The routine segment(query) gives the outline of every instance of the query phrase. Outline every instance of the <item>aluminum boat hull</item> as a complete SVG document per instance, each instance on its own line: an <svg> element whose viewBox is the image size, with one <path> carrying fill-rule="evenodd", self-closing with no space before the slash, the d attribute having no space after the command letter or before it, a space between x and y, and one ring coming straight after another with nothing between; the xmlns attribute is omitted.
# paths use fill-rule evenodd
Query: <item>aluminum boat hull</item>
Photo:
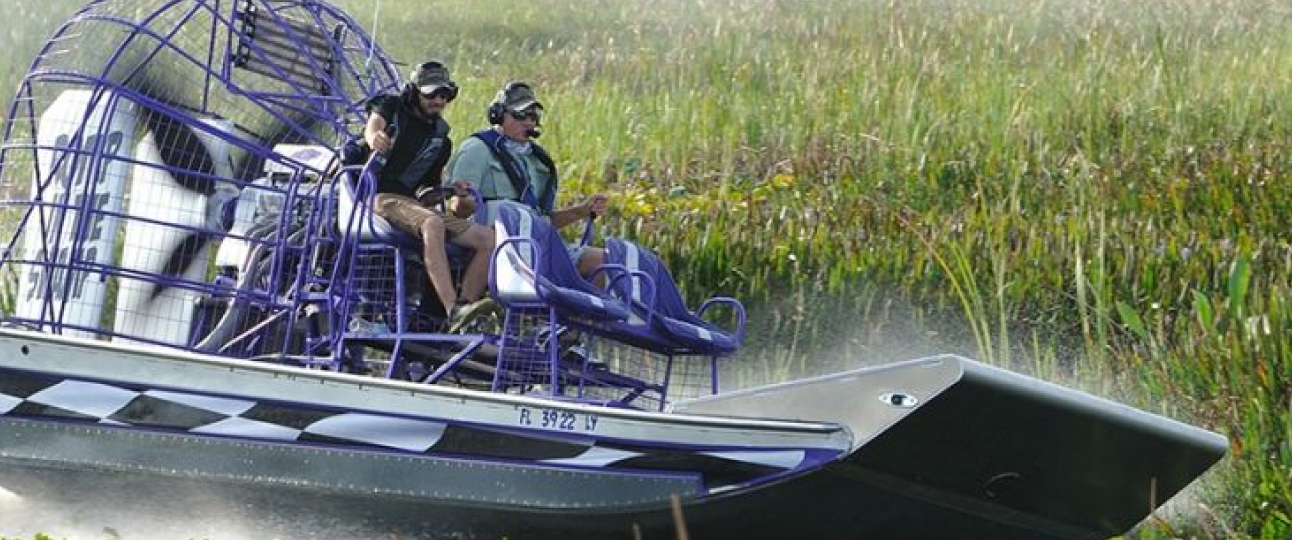
<svg viewBox="0 0 1292 540"><path fill-rule="evenodd" d="M1152 506L1174 495L1223 455L1226 440L1213 433L954 356L929 358L679 403L669 412L647 412L424 385L4 330L0 341L0 484L19 492L32 485L47 497L103 498L100 504L138 510L143 492L172 501L183 485L233 500L249 500L265 524L327 518L412 537L443 535L446 529L488 538L631 538L635 530L650 537L673 534L675 497L689 529L699 537L1095 539L1115 535L1138 523ZM159 489L135 490L129 502L115 501L113 483L154 479ZM93 476L102 493L52 488Z"/></svg>

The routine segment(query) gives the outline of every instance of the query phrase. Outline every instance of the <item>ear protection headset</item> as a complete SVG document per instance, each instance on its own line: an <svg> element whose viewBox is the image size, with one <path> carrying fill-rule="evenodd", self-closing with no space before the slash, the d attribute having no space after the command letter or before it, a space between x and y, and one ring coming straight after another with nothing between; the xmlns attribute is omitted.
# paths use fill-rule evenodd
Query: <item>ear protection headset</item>
<svg viewBox="0 0 1292 540"><path fill-rule="evenodd" d="M507 111L506 101L511 94L517 90L522 88L528 90L533 91L532 87L526 83L517 81L509 83L498 93L494 100L489 106L487 110L487 118L491 125L501 125L503 121L503 116Z"/></svg>

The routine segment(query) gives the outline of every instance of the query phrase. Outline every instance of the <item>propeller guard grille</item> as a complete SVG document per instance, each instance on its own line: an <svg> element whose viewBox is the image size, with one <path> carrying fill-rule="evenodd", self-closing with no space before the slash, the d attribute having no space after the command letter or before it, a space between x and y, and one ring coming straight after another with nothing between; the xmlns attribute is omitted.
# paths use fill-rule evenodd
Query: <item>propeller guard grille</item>
<svg viewBox="0 0 1292 540"><path fill-rule="evenodd" d="M8 110L0 159L0 259L14 303L3 324L95 339L145 343L242 356L288 351L307 358L328 341L304 331L306 306L328 301L320 291L337 242L329 211L331 155L338 142L362 129L367 97L398 88L401 79L393 63L349 16L326 3L311 1L104 0L90 4L56 31L34 61Z"/></svg>

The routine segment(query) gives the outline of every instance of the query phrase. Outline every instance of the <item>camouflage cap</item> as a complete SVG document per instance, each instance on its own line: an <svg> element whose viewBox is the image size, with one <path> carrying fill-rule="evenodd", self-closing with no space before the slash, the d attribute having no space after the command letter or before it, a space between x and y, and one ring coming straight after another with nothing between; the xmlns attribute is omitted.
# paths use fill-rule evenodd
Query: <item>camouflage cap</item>
<svg viewBox="0 0 1292 540"><path fill-rule="evenodd" d="M542 110L543 106L536 98L532 89L527 83L519 82L512 82L499 91L495 99L495 103L501 103L507 110L518 111L522 111L534 106Z"/></svg>
<svg viewBox="0 0 1292 540"><path fill-rule="evenodd" d="M451 81L449 70L441 63L434 61L430 61L421 64L411 73L410 80L418 89L423 94L430 94L441 88L452 87L456 86Z"/></svg>

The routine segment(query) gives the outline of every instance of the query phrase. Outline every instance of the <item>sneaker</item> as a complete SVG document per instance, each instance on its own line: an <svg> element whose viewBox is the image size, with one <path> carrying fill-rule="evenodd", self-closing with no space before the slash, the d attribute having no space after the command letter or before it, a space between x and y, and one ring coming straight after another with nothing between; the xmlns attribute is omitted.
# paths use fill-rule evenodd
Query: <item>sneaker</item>
<svg viewBox="0 0 1292 540"><path fill-rule="evenodd" d="M562 359L570 365L575 366L582 366L586 370L596 370L603 371L608 370L608 366L603 362L598 359L592 357L586 347L580 344L576 344L566 348L562 355Z"/></svg>
<svg viewBox="0 0 1292 540"><path fill-rule="evenodd" d="M491 330L494 334L501 325L502 307L492 298L487 296L473 302L456 304L450 311L446 325L449 333L486 333Z"/></svg>
<svg viewBox="0 0 1292 540"><path fill-rule="evenodd" d="M347 373L361 375L370 375L373 373L373 369L365 362L349 362L342 364L341 369L342 373Z"/></svg>
<svg viewBox="0 0 1292 540"><path fill-rule="evenodd" d="M562 325L558 325L556 331L557 341L557 345L560 350L568 350L573 347L581 345L582 338L579 332L567 326ZM549 341L551 332L549 326L544 326L536 332L535 341L539 348L546 348Z"/></svg>

